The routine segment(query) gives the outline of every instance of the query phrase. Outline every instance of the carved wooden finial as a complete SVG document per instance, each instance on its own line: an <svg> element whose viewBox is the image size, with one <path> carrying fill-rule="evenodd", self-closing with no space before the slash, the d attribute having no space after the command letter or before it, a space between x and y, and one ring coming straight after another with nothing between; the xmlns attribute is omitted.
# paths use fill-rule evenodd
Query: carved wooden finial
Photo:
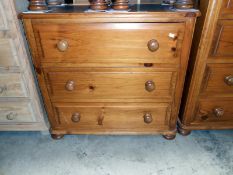
<svg viewBox="0 0 233 175"><path fill-rule="evenodd" d="M127 0L114 0L113 3L112 9L113 8L115 10L127 10L129 7L129 3L128 5L129 1Z"/></svg>
<svg viewBox="0 0 233 175"><path fill-rule="evenodd" d="M108 3L104 0L91 0L90 3L90 8L93 10L106 10L108 7Z"/></svg>
<svg viewBox="0 0 233 175"><path fill-rule="evenodd" d="M30 0L29 3L28 9L34 11L47 10L48 9L46 4L45 0Z"/></svg>
<svg viewBox="0 0 233 175"><path fill-rule="evenodd" d="M194 5L193 0L177 0L175 3L175 7L179 9L190 9L194 7Z"/></svg>

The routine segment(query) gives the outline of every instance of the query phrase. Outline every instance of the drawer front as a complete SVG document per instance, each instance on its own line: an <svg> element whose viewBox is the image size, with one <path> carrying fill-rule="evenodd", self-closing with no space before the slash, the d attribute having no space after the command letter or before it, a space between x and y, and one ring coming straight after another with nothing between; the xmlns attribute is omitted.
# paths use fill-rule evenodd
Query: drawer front
<svg viewBox="0 0 233 175"><path fill-rule="evenodd" d="M56 104L54 105L56 109L58 117L59 125L60 127L64 127L81 131L89 131L87 132L96 131L104 131L117 130L139 131L151 131L166 128L169 126L170 112L170 106L167 104L140 103L136 103L132 104L127 103L119 104L121 103L103 104L97 103L95 104L86 103L82 104Z"/></svg>
<svg viewBox="0 0 233 175"><path fill-rule="evenodd" d="M196 115L195 121L192 123L198 123L207 122L205 123L212 122L233 122L233 109L232 105L233 103L233 99L228 100L214 99L212 100L201 100L199 103L198 112Z"/></svg>
<svg viewBox="0 0 233 175"><path fill-rule="evenodd" d="M5 123L9 123L26 122L34 122L35 120L32 110L31 104L28 102L24 102L21 101L17 102L0 102L0 124Z"/></svg>
<svg viewBox="0 0 233 175"><path fill-rule="evenodd" d="M18 66L17 57L17 53L15 47L14 41L11 39L1 39L0 37L0 67L7 67Z"/></svg>
<svg viewBox="0 0 233 175"><path fill-rule="evenodd" d="M220 95L224 95L233 96L233 64L215 64L211 65L208 65L206 69L205 78L203 84L203 86L202 95L206 95L206 94L215 96Z"/></svg>
<svg viewBox="0 0 233 175"><path fill-rule="evenodd" d="M25 97L27 96L26 89L24 84L23 77L18 73L4 73L0 74L0 97Z"/></svg>
<svg viewBox="0 0 233 175"><path fill-rule="evenodd" d="M3 10L7 7L3 5L6 3L4 1L6 0L1 0L0 3L0 30L4 30L8 29L7 22L6 14L4 12L8 10Z"/></svg>
<svg viewBox="0 0 233 175"><path fill-rule="evenodd" d="M118 73L116 69L114 72L102 72L98 71L92 72L51 72L47 73L47 75L50 87L50 93L53 99L53 100L74 99L84 99L88 98L95 99L122 99L129 98L133 99L137 98L138 99L145 98L149 99L165 97L170 98L172 97L176 82L176 72L145 72L129 70L126 72L119 72Z"/></svg>
<svg viewBox="0 0 233 175"><path fill-rule="evenodd" d="M42 62L64 62L87 63L178 63L181 49L181 44L183 39L184 27L183 23L113 23L76 24L40 24L34 24L34 28L37 32L37 44L41 46L40 58L42 59Z"/></svg>
<svg viewBox="0 0 233 175"><path fill-rule="evenodd" d="M212 45L211 55L215 57L233 57L233 20L219 20L215 34Z"/></svg>

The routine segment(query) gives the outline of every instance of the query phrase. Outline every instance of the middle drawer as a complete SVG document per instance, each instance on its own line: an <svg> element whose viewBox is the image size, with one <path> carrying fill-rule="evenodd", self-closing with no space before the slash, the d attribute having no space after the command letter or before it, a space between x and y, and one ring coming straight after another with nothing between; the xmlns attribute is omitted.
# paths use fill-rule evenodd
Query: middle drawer
<svg viewBox="0 0 233 175"><path fill-rule="evenodd" d="M153 70L129 69L90 69L79 71L77 70L73 71L66 69L61 71L49 70L46 74L48 87L51 97L53 101L60 101L66 99L122 99L140 99L167 98L171 99L173 95L176 83L177 72L169 70L157 71Z"/></svg>

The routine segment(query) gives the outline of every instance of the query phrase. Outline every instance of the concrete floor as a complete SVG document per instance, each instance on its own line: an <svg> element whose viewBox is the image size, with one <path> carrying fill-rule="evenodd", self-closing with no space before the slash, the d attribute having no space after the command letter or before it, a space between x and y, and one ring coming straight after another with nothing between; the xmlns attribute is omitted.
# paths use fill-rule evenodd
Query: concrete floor
<svg viewBox="0 0 233 175"><path fill-rule="evenodd" d="M37 132L0 132L0 175L233 175L233 131L196 131L187 137L177 136L176 140L170 141L166 141L160 136L70 136L66 136L63 140L57 141L52 140L48 135L42 135Z"/></svg>

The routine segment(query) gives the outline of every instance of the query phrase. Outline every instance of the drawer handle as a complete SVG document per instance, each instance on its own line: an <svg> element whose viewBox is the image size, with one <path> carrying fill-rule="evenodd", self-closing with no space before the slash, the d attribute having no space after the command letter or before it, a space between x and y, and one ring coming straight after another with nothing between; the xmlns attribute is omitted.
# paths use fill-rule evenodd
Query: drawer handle
<svg viewBox="0 0 233 175"><path fill-rule="evenodd" d="M0 86L0 94L3 94L5 90L6 92L7 88L6 86Z"/></svg>
<svg viewBox="0 0 233 175"><path fill-rule="evenodd" d="M169 32L169 36L168 34L169 38L171 38L172 40L176 40L178 38L177 35L178 34L170 33Z"/></svg>
<svg viewBox="0 0 233 175"><path fill-rule="evenodd" d="M99 116L98 119L98 125L102 126L103 124L104 119L104 115L103 114Z"/></svg>
<svg viewBox="0 0 233 175"><path fill-rule="evenodd" d="M230 76L225 77L225 83L229 86L233 86L233 76L232 75L228 75Z"/></svg>
<svg viewBox="0 0 233 175"><path fill-rule="evenodd" d="M101 113L98 118L98 125L102 126L103 124L104 118L105 108L102 108Z"/></svg>
<svg viewBox="0 0 233 175"><path fill-rule="evenodd" d="M153 121L152 114L148 113L147 113L142 117L144 118L144 122L147 124L153 123L151 122Z"/></svg>
<svg viewBox="0 0 233 175"><path fill-rule="evenodd" d="M155 90L155 83L152 81L150 80L146 82L145 85L145 89L149 92L151 92Z"/></svg>
<svg viewBox="0 0 233 175"><path fill-rule="evenodd" d="M65 86L66 90L69 91L73 91L75 88L75 82L73 80L69 80L69 82L68 80Z"/></svg>
<svg viewBox="0 0 233 175"><path fill-rule="evenodd" d="M80 122L81 116L78 112L74 113L73 112L71 119L74 123L76 123Z"/></svg>
<svg viewBox="0 0 233 175"><path fill-rule="evenodd" d="M224 109L222 108L215 108L214 107L213 112L216 117L222 117L224 114Z"/></svg>
<svg viewBox="0 0 233 175"><path fill-rule="evenodd" d="M6 115L7 120L12 120L16 119L17 115L17 113L11 112L10 113Z"/></svg>
<svg viewBox="0 0 233 175"><path fill-rule="evenodd" d="M64 52L68 49L68 45L69 46L67 41L66 40L62 40L57 43L57 47L59 51Z"/></svg>
<svg viewBox="0 0 233 175"><path fill-rule="evenodd" d="M158 50L159 48L159 44L157 40L153 39L149 41L148 41L147 45L149 50L152 52L154 52Z"/></svg>

